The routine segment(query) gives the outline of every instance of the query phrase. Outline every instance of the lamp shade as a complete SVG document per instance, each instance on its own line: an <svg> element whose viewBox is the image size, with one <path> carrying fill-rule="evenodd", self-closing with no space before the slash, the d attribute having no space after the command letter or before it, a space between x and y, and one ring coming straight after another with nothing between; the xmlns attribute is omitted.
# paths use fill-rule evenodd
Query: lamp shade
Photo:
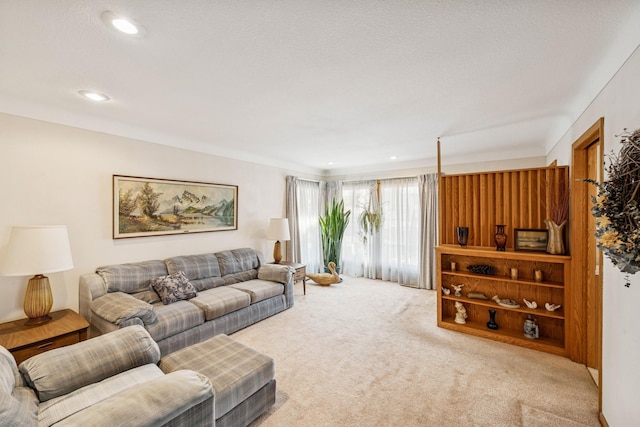
<svg viewBox="0 0 640 427"><path fill-rule="evenodd" d="M286 241L290 240L289 224L287 218L271 218L269 226L267 233L267 239L271 240L282 241Z"/></svg>
<svg viewBox="0 0 640 427"><path fill-rule="evenodd" d="M50 273L68 270L73 268L73 264L68 235L67 226L13 226L6 253L1 266L0 273L5 276L25 276Z"/></svg>

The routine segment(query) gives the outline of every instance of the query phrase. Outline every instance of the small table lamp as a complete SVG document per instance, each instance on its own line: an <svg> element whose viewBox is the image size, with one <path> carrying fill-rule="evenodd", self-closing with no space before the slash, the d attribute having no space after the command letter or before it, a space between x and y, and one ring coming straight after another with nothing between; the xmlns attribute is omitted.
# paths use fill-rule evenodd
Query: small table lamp
<svg viewBox="0 0 640 427"><path fill-rule="evenodd" d="M49 279L43 274L68 270L73 268L73 264L67 230L67 226L14 226L12 229L5 257L2 264L1 273L5 276L27 276L35 274L29 281L24 301L24 310L28 318L27 325L35 325L45 323L51 320L49 313L53 303L53 299Z"/></svg>
<svg viewBox="0 0 640 427"><path fill-rule="evenodd" d="M286 241L290 240L289 224L287 218L271 218L269 226L267 233L267 238L271 240L276 240L274 247L273 257L276 264L280 263L282 256L281 249L281 245L280 241Z"/></svg>

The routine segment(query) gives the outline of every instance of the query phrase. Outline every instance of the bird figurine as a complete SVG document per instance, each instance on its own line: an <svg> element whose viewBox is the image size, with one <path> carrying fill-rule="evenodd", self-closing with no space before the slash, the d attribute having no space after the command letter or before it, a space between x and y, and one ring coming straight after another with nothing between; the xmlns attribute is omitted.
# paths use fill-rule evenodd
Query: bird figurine
<svg viewBox="0 0 640 427"><path fill-rule="evenodd" d="M523 298L523 300L526 306L531 309L536 309L537 307L537 303L534 301L528 301L528 300Z"/></svg>
<svg viewBox="0 0 640 427"><path fill-rule="evenodd" d="M545 307L547 311L555 311L561 307L562 306L558 304L546 303L545 302Z"/></svg>
<svg viewBox="0 0 640 427"><path fill-rule="evenodd" d="M336 267L335 262L329 262L328 268L332 273L317 273L319 274L308 273L307 277L320 285L325 286L329 286L335 283L339 283L340 278L335 269Z"/></svg>

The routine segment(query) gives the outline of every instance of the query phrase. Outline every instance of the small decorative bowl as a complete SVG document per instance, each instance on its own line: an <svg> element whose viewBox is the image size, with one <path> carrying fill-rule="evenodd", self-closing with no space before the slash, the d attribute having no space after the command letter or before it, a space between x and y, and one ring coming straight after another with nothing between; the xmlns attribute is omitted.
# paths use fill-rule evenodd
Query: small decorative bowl
<svg viewBox="0 0 640 427"><path fill-rule="evenodd" d="M467 268L470 272L478 274L487 275L494 275L496 270L494 266L481 264L477 264L475 265L469 265Z"/></svg>

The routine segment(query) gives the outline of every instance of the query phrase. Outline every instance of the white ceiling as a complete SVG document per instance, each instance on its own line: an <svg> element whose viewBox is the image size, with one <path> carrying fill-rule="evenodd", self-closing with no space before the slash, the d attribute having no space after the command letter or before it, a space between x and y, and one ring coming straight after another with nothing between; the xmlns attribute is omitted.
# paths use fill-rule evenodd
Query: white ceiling
<svg viewBox="0 0 640 427"><path fill-rule="evenodd" d="M639 44L640 0L467 0L135 0L82 1L78 0L0 0L0 111L250 161L328 175L368 170L385 170L434 165L436 138L441 135L444 164L545 155ZM130 16L147 27L146 38L130 38L106 27L100 17L105 9ZM91 103L76 94L80 89L93 89L111 96L110 103Z"/></svg>

